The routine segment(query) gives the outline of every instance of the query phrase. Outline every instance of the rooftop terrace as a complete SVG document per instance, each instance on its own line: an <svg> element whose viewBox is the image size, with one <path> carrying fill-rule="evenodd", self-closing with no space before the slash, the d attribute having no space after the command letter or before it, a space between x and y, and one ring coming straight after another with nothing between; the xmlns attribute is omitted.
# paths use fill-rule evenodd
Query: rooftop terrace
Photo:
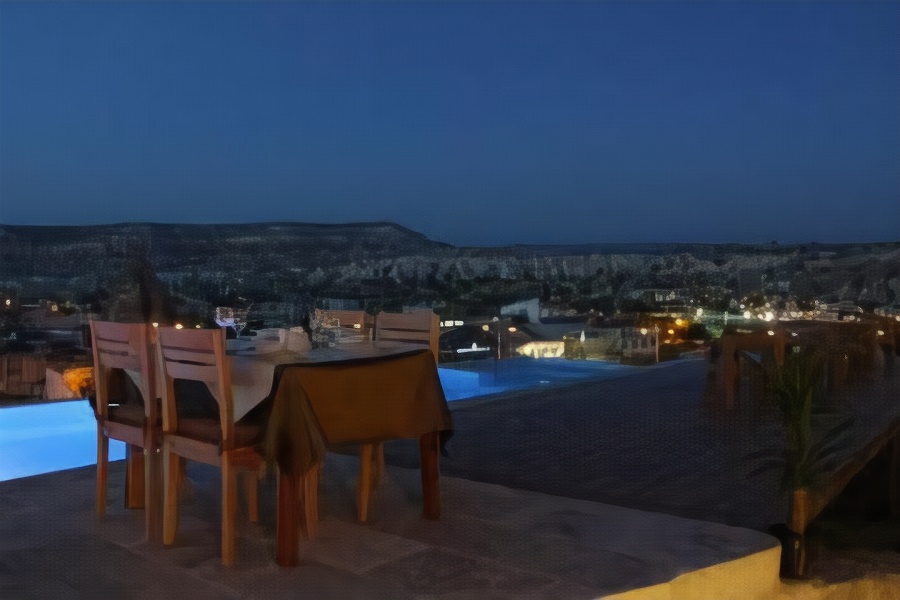
<svg viewBox="0 0 900 600"><path fill-rule="evenodd" d="M749 449L778 444L780 437L770 411L741 396L734 411L711 412L702 404L706 363L687 359L606 381L586 381L451 403L456 432L442 461L443 520L421 521L415 443L393 442L385 445L389 468L368 524L353 521L355 458L329 453L321 481L319 537L301 543L301 566L284 570L274 564L274 478L270 473L262 491L262 523L240 525L236 566L221 568L217 540L217 472L193 465L189 468L190 490L175 547L166 549L144 542L141 514L122 508L123 464L114 465L107 517L98 522L92 514L94 469L87 467L0 483L0 593L3 597L272 598L305 596L324 598L592 598L625 593L625 597L808 598L865 597L900 583L900 554L890 552L890 542L900 542L897 518L879 523L879 530L888 534L888 546L835 548L822 541L811 571L813 582L791 583L777 580L779 543L763 531L786 518L787 498L779 492L776 472L748 478L750 467L742 459ZM848 459L897 422L900 374L860 381L844 388L834 402L857 415L852 438L843 449ZM827 522L810 534L837 533Z"/></svg>

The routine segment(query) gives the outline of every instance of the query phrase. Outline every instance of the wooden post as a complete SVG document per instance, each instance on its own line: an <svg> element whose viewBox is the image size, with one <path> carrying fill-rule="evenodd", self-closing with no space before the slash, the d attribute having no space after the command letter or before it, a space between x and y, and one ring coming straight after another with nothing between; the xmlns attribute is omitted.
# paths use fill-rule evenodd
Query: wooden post
<svg viewBox="0 0 900 600"><path fill-rule="evenodd" d="M789 522L788 525L791 531L800 535L804 534L809 522L810 516L810 504L809 491L805 488L799 488L792 491Z"/></svg>
<svg viewBox="0 0 900 600"><path fill-rule="evenodd" d="M722 353L720 358L723 367L722 370L724 381L724 404L726 409L730 410L734 409L735 403L735 395L737 394L739 382L739 359L736 355L737 349L734 337L733 335L723 335L721 339L722 341Z"/></svg>
<svg viewBox="0 0 900 600"><path fill-rule="evenodd" d="M785 327L773 327L774 334L773 339L773 352L776 363L779 368L783 365L785 358L785 352L787 340Z"/></svg>
<svg viewBox="0 0 900 600"><path fill-rule="evenodd" d="M892 447L890 457L889 465L890 470L889 477L889 487L891 515L895 518L900 517L900 432L894 434L893 440L891 442Z"/></svg>

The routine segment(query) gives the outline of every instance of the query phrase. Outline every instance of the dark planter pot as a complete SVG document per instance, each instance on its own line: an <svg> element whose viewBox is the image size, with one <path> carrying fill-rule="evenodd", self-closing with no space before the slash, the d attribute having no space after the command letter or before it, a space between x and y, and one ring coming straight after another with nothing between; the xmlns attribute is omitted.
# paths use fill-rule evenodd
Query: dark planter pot
<svg viewBox="0 0 900 600"><path fill-rule="evenodd" d="M795 533L783 522L770 527L768 532L780 540L782 548L780 566L780 577L788 579L806 579L808 572L807 543L805 536Z"/></svg>

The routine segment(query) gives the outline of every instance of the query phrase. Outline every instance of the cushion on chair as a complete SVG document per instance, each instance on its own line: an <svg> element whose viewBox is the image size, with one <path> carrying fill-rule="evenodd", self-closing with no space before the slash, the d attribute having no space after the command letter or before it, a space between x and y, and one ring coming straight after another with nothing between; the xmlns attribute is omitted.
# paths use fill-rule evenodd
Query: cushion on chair
<svg viewBox="0 0 900 600"><path fill-rule="evenodd" d="M218 420L205 418L179 418L177 433L182 436L205 442L217 444L221 442L221 427ZM262 439L262 428L254 424L238 422L234 425L235 437L234 447L252 446Z"/></svg>
<svg viewBox="0 0 900 600"><path fill-rule="evenodd" d="M120 423L131 425L138 427L144 427L145 416L143 407L135 404L128 403L117 406L108 406L108 420Z"/></svg>

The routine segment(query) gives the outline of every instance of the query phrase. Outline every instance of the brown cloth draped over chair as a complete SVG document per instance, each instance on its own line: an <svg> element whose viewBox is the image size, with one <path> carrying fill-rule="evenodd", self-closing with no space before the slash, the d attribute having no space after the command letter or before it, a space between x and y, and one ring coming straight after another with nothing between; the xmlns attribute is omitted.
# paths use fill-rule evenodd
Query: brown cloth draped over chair
<svg viewBox="0 0 900 600"><path fill-rule="evenodd" d="M317 473L327 447L351 443L374 443L403 438L419 439L423 489L423 517L435 519L440 517L439 470L438 464L441 434L447 435L452 429L452 421L431 350L425 349L392 356L328 363L287 365L282 367L263 446L268 459L276 461L280 469L279 485L278 562L285 565L296 563L298 527L302 525L310 537L315 534L317 514Z"/></svg>

